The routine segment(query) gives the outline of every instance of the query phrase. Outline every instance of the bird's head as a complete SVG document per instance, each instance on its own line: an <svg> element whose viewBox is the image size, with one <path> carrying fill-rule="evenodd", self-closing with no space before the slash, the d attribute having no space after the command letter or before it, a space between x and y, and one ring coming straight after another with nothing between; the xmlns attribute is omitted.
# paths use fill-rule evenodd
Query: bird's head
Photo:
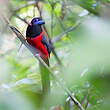
<svg viewBox="0 0 110 110"><path fill-rule="evenodd" d="M33 18L31 22L31 25L37 25L35 24L41 25L46 23L39 17L37 18Z"/></svg>

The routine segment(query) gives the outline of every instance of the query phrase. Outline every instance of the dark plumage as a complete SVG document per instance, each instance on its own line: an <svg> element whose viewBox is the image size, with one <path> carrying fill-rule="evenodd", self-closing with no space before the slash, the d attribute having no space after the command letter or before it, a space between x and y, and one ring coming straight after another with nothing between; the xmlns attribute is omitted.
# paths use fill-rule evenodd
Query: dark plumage
<svg viewBox="0 0 110 110"><path fill-rule="evenodd" d="M43 30L41 26L41 25L45 23L41 18L34 18L31 22L31 23L32 24L28 25L26 33L26 38L28 43L36 48L41 52L40 55L42 57L49 58L50 56L51 49L50 46L49 42L46 36L44 35ZM41 54L42 52L42 56Z"/></svg>
<svg viewBox="0 0 110 110"><path fill-rule="evenodd" d="M40 20L40 18L35 18L31 21L31 25L28 25L26 33L26 37L27 36L31 38L34 38L39 35L41 34L42 30L42 29L41 25L37 24L34 24L35 21L36 23L36 19Z"/></svg>
<svg viewBox="0 0 110 110"><path fill-rule="evenodd" d="M26 33L26 38L27 42L38 50L39 50L39 54L40 56L47 65L49 66L49 61L50 53L51 51L49 42L47 38L44 34L44 32L41 26L43 23L44 25L44 21L40 18L35 18L31 21L30 25L28 25ZM43 92L44 94L50 90L50 81L49 72L41 62L40 64L40 69L42 82L42 86Z"/></svg>

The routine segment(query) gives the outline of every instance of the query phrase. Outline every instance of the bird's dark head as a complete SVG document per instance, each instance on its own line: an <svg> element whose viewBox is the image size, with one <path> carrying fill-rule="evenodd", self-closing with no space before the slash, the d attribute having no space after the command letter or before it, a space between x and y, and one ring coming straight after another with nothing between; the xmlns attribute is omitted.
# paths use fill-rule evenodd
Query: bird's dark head
<svg viewBox="0 0 110 110"><path fill-rule="evenodd" d="M41 25L46 23L39 17L40 18L36 17L38 18L33 18L31 22L31 24L30 22L27 28L26 35L27 36L31 38L33 38L39 35L43 32L42 27Z"/></svg>
<svg viewBox="0 0 110 110"><path fill-rule="evenodd" d="M41 25L46 23L39 17L37 18L33 18L31 22L31 25L37 25L35 24Z"/></svg>

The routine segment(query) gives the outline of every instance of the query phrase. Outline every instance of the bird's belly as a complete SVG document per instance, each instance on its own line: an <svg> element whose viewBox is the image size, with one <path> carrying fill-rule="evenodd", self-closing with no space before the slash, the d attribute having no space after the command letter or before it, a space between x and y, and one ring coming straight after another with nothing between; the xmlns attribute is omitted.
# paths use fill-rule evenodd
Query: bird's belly
<svg viewBox="0 0 110 110"><path fill-rule="evenodd" d="M42 55L47 58L49 57L48 51L47 50L44 45L43 45L41 41L42 41L42 37L38 36L40 37L32 38L26 37L27 42L32 46L39 50L39 53L41 57Z"/></svg>

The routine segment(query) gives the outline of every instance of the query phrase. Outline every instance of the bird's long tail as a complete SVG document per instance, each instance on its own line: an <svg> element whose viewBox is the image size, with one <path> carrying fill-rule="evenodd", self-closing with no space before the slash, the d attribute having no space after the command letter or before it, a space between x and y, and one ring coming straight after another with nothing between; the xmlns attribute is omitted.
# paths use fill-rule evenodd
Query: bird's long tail
<svg viewBox="0 0 110 110"><path fill-rule="evenodd" d="M43 94L47 94L45 93L50 92L50 76L49 72L45 66L41 63L40 64L40 71L41 75L42 87ZM45 63L49 66L49 62L48 59L43 59Z"/></svg>

